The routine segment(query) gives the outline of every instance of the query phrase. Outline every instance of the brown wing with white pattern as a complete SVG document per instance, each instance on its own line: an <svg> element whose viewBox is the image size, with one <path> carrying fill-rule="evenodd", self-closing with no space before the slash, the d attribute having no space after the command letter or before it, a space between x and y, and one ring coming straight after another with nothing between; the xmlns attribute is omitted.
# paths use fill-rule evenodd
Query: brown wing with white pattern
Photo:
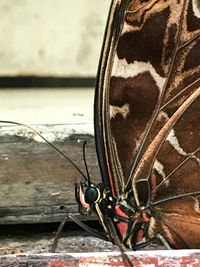
<svg viewBox="0 0 200 267"><path fill-rule="evenodd" d="M100 164L104 176L109 176L113 195L119 196L123 192L130 188L132 176L146 150L160 130L184 102L200 85L200 5L198 1L193 0L144 0L120 1L114 0L112 2L100 65L97 86L95 106L96 118L95 122L98 154L101 155ZM177 129L176 137L180 143L181 132ZM174 140L173 133L168 138L171 145ZM153 167L161 173L159 163Z"/></svg>

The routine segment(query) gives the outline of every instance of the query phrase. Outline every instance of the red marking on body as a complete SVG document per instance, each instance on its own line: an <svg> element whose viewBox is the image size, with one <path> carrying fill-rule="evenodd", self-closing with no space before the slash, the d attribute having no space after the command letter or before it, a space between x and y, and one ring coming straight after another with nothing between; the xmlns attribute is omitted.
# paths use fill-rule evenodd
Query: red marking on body
<svg viewBox="0 0 200 267"><path fill-rule="evenodd" d="M138 219L141 215L140 212L137 212L136 214Z"/></svg>
<svg viewBox="0 0 200 267"><path fill-rule="evenodd" d="M143 218L145 222L149 222L150 218L149 220L149 216L148 218L146 214L143 214Z"/></svg>
<svg viewBox="0 0 200 267"><path fill-rule="evenodd" d="M83 207L87 209L87 212L90 208L90 205L85 202L85 198L84 194L82 190L82 187L80 187L79 194L80 197L80 201Z"/></svg>
<svg viewBox="0 0 200 267"><path fill-rule="evenodd" d="M128 215L123 212L119 206L115 206L115 208L117 215L119 215L120 216L128 219L130 217Z"/></svg>
<svg viewBox="0 0 200 267"><path fill-rule="evenodd" d="M122 237L124 240L124 238L126 235L126 234L128 227L127 223L123 222L121 222L117 224L118 230L119 230Z"/></svg>
<svg viewBox="0 0 200 267"><path fill-rule="evenodd" d="M151 181L152 189L153 191L157 186L157 180L156 182L157 179L155 174L154 173L151 177ZM151 195L151 200L154 200L156 196L156 192L157 191L153 192L152 197Z"/></svg>
<svg viewBox="0 0 200 267"><path fill-rule="evenodd" d="M166 225L162 223L162 228L164 231L171 244L178 249L179 248L173 237L173 235L170 230Z"/></svg>
<svg viewBox="0 0 200 267"><path fill-rule="evenodd" d="M116 197L114 190L114 186L111 173L108 160L107 156L106 154L106 158L108 170L109 177L111 189L113 197L117 198Z"/></svg>
<svg viewBox="0 0 200 267"><path fill-rule="evenodd" d="M142 239L144 231L141 229L140 229L137 236L137 242L138 242Z"/></svg>
<svg viewBox="0 0 200 267"><path fill-rule="evenodd" d="M141 216L141 215L138 211L136 214L136 219L134 221L135 226L139 220Z"/></svg>

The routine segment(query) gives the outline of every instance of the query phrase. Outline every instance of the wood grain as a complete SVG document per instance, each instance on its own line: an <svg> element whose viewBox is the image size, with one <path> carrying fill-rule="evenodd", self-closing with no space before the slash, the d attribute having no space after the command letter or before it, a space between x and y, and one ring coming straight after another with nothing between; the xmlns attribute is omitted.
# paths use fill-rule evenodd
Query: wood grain
<svg viewBox="0 0 200 267"><path fill-rule="evenodd" d="M0 147L0 224L26 223L49 222L59 222L68 212L78 215L77 205L75 200L74 187L75 183L83 179L77 170L59 154L55 151L47 144L42 142L29 130L22 127L14 126L1 126ZM69 125L70 131L67 131L68 125L60 126L58 132L58 125L36 125L37 130L48 139L74 161L81 170L85 172L82 158L82 146L84 141L87 141L86 156L90 174L94 182L100 181L100 176L96 156L94 140L94 136L77 133L77 126ZM91 217L86 219L94 219L95 215Z"/></svg>

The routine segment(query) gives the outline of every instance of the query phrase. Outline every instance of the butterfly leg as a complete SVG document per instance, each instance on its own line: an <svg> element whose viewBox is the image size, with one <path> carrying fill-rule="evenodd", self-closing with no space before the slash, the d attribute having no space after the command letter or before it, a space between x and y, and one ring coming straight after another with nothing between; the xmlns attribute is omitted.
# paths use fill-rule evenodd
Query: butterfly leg
<svg viewBox="0 0 200 267"><path fill-rule="evenodd" d="M58 228L55 236L53 242L52 246L50 250L51 253L55 253L56 248L58 243L58 240L65 224L67 220L69 217L69 215L67 215L61 222Z"/></svg>
<svg viewBox="0 0 200 267"><path fill-rule="evenodd" d="M131 267L133 267L134 266L130 258L126 253L126 251L127 251L125 247L121 241L118 236L114 225L110 217L104 217L103 222L104 220L104 224L107 230L108 235L111 242L119 248L120 252L121 252L124 259L129 265Z"/></svg>
<svg viewBox="0 0 200 267"><path fill-rule="evenodd" d="M165 238L160 234L157 234L156 238L160 240L161 242L168 250L172 249L169 245Z"/></svg>
<svg viewBox="0 0 200 267"><path fill-rule="evenodd" d="M69 218L82 228L84 230L94 236L103 240L108 241L109 241L109 240L106 235L94 229L89 227L85 224L81 222L81 221L71 214L69 214Z"/></svg>
<svg viewBox="0 0 200 267"><path fill-rule="evenodd" d="M68 214L61 222L59 226L55 236L54 239L50 252L54 253L56 249L59 237L60 237L62 231L65 224L68 219L71 219L73 221L82 228L82 229L91 234L91 235L106 241L109 241L106 235L97 231L92 228L89 227L85 224L81 222L81 221L71 214Z"/></svg>
<svg viewBox="0 0 200 267"><path fill-rule="evenodd" d="M153 238L151 239L150 239L146 241L136 245L133 247L133 250L139 250L146 247L156 240L157 240L157 238Z"/></svg>

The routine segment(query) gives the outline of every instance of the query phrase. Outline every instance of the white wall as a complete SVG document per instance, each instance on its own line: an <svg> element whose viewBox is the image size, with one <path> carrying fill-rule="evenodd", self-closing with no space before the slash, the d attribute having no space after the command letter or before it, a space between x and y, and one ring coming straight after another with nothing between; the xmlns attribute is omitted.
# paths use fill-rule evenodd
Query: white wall
<svg viewBox="0 0 200 267"><path fill-rule="evenodd" d="M0 75L38 75L42 76L46 75L59 76L95 76L97 67L102 39L110 2L110 0L11 0L0 0Z"/></svg>

